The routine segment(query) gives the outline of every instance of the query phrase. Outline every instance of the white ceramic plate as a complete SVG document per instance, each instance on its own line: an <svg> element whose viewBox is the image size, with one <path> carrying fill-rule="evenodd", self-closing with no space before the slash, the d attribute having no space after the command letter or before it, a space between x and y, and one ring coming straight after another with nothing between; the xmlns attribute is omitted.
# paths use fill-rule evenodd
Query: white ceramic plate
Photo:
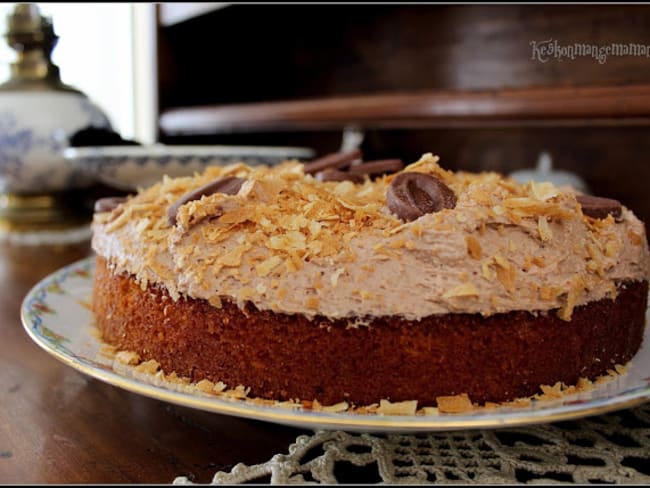
<svg viewBox="0 0 650 488"><path fill-rule="evenodd" d="M246 400L238 400L175 390L170 387L135 378L125 373L119 373L112 368L112 361L99 353L101 345L93 331L93 316L88 307L91 298L94 258L88 258L63 268L41 281L27 294L22 305L21 316L24 327L32 339L43 349L68 365L90 376L126 390L163 401L213 412L311 429L334 429L363 432L417 432L502 427L573 419L634 406L650 399L650 326L647 330L642 348L628 365L628 372L587 392L567 395L558 400L535 402L528 408L502 407L463 414L446 414L405 416L344 413L328 413L277 406L262 406Z"/></svg>
<svg viewBox="0 0 650 488"><path fill-rule="evenodd" d="M308 148L290 147L238 146L215 145L211 146L188 146L155 144L148 146L117 146L71 147L64 150L64 158L72 163L76 169L99 181L127 191L149 186L157 182L165 175L171 177L188 176L209 166L242 162L252 166L262 164L273 165L288 159L308 160L314 157L314 151Z"/></svg>

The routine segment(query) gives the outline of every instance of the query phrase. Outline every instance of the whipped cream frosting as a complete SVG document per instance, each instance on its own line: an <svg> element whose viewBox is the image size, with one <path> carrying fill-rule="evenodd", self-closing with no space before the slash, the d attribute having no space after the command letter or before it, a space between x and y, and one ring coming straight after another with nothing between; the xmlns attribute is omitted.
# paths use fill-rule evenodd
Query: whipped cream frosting
<svg viewBox="0 0 650 488"><path fill-rule="evenodd" d="M486 315L517 310L540 311L556 309L560 317L568 321L575 306L609 297L614 298L621 283L649 279L650 259L644 224L624 207L620 218L593 219L584 215L572 192L546 183L519 183L495 173L455 173L442 169L434 155L427 154L403 170L433 174L453 190L457 198L456 206L404 223L389 212L386 205L386 190L394 174L356 185L351 182L320 182L303 173L302 164L293 160L272 168L240 165L213 167L194 177L166 179L134 196L112 211L94 214L92 247L97 254L107 259L114 272L132 274L144 288L151 283L166 287L174 301L186 296L206 300L218 308L223 299L281 313L356 319L359 324L372 317L395 316L413 321L433 314L476 313ZM247 179L236 195L213 194L180 206L175 225L170 224L165 213L183 194L223 175Z"/></svg>

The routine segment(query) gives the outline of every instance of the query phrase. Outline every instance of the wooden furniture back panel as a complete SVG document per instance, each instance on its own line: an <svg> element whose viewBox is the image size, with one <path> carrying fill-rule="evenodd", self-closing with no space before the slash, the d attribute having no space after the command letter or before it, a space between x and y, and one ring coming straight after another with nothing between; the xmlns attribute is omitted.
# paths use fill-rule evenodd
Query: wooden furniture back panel
<svg viewBox="0 0 650 488"><path fill-rule="evenodd" d="M612 42L650 45L650 7L635 5L234 5L176 25L160 29L162 54L160 95L161 109L179 106L282 100L372 93L494 89L536 86L638 83L650 81L648 58L639 56L609 56L603 64L588 56L560 61L552 59L545 63L532 59L532 41L557 40L560 45L579 43L605 45Z"/></svg>

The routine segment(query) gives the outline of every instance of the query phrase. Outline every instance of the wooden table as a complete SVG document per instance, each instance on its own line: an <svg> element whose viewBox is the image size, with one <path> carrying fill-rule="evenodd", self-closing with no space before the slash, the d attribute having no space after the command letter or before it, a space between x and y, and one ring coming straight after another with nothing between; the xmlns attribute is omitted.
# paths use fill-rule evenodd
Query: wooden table
<svg viewBox="0 0 650 488"><path fill-rule="evenodd" d="M71 483L170 483L178 476L187 476L195 482L208 483L216 471L229 470L236 463L254 464L266 461L277 453L284 453L297 436L309 432L282 426L204 412L176 406L128 392L86 376L60 362L39 348L27 335L20 322L20 306L24 296L38 281L52 272L91 253L88 242L64 246L18 246L0 242L0 484Z"/></svg>

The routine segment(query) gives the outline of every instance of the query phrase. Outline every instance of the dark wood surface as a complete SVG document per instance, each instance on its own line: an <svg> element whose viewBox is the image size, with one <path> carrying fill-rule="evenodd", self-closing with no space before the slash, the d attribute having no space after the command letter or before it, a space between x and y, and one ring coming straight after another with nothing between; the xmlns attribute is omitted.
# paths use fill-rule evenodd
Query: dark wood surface
<svg viewBox="0 0 650 488"><path fill-rule="evenodd" d="M160 26L158 40L158 94L161 113L176 107L393 93L412 93L438 91L474 91L559 86L624 85L650 83L649 59L644 56L610 56L602 63L590 56L542 62L534 57L531 42L556 41L561 47L576 43L600 46L615 43L650 44L650 5L533 5L519 4L483 5L396 4L262 5L235 4L172 26Z"/></svg>
<svg viewBox="0 0 650 488"><path fill-rule="evenodd" d="M349 125L355 125L366 129L381 128L473 127L537 125L562 125L588 126L594 124L615 125L621 123L650 125L650 84L612 87L565 87L467 92L409 93L326 98L319 100L297 100L251 104L192 107L170 109L161 115L160 126L166 135L193 134L208 134L233 131L282 130L317 130L340 129Z"/></svg>
<svg viewBox="0 0 650 488"><path fill-rule="evenodd" d="M304 431L272 424L225 416L176 406L130 393L86 376L60 362L39 348L29 337L21 325L19 314L21 302L30 288L47 275L65 265L91 254L87 243L65 247L37 246L21 247L0 243L0 420L0 484L139 483L170 483L178 476L188 476L197 482L208 483L217 470L229 471L235 463L255 464L266 461L278 453L287 453L288 446Z"/></svg>

